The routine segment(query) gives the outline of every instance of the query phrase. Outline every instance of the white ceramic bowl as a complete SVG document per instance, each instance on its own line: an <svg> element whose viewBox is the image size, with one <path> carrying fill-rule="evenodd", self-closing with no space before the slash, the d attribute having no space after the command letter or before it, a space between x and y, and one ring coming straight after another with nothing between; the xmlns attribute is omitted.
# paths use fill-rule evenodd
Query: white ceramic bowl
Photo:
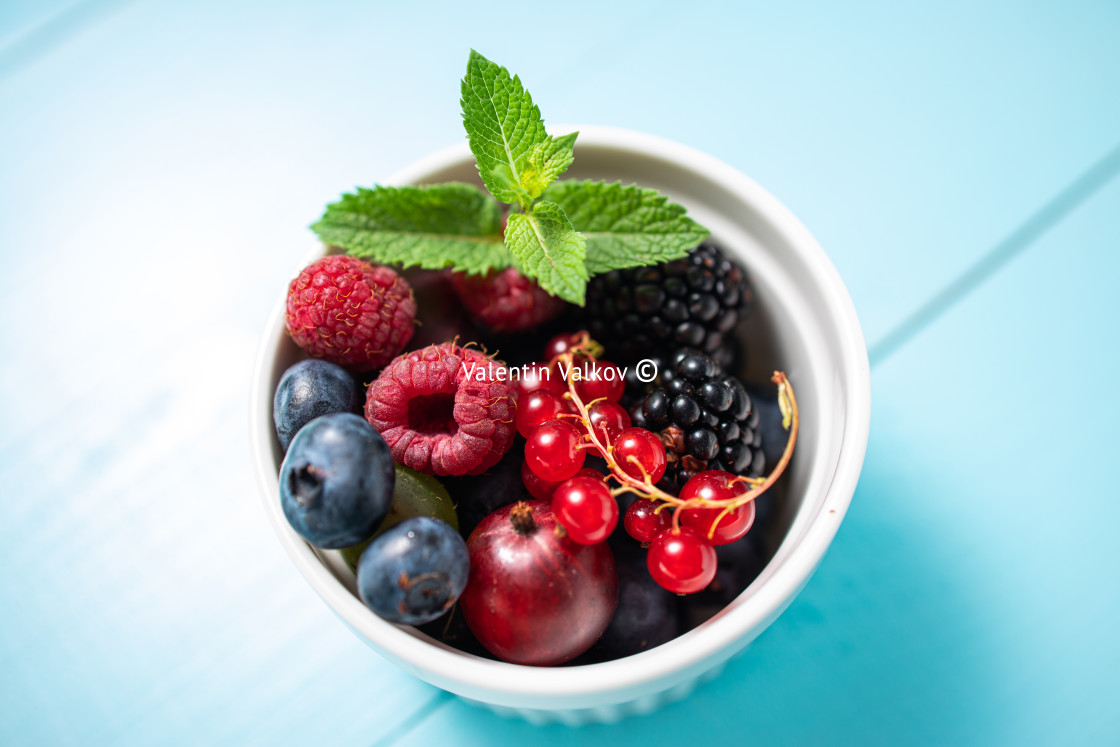
<svg viewBox="0 0 1120 747"><path fill-rule="evenodd" d="M625 659L585 666L538 668L501 663L465 654L436 642L411 628L387 623L368 610L357 597L351 575L335 554L310 548L288 525L280 509L277 478L281 457L271 418L273 392L284 369L302 356L284 332L282 296L262 340L254 374L251 410L252 447L264 506L278 537L302 574L345 624L372 648L407 671L439 687L502 712L515 713L536 722L612 721L631 713L649 712L664 701L685 696L697 683L712 676L773 622L805 585L833 539L853 495L864 458L870 418L870 381L867 351L854 307L839 275L812 235L781 203L745 175L704 153L654 136L614 128L583 127L577 141L575 162L566 177L614 180L656 188L687 207L691 216L710 229L714 240L748 267L758 297L748 333L752 380L765 381L776 367L787 372L796 390L801 413L801 433L788 477L788 491L777 521L780 545L761 575L722 613L667 644ZM415 163L385 183L402 184L478 180L466 141Z"/></svg>

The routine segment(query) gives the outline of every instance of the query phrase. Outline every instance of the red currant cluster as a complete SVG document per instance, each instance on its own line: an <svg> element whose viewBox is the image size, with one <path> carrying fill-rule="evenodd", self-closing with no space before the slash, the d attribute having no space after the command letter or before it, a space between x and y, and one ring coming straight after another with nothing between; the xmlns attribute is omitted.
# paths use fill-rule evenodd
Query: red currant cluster
<svg viewBox="0 0 1120 747"><path fill-rule="evenodd" d="M682 595L701 591L711 583L718 566L714 546L728 544L745 536L755 519L754 499L773 484L788 464L797 434L797 409L792 389L783 373L774 373L786 427L791 431L784 454L769 478L748 478L713 469L699 473L687 482L677 497L656 488L666 469L666 448L656 433L632 426L629 413L618 403L626 389L621 369L598 357L602 348L584 332L552 338L546 349L548 362L527 366L518 382L520 393L516 426L527 441L521 479L536 499L550 500L555 518L574 542L587 545L601 543L613 532L620 516L616 496L629 491L639 496L626 512L623 523L628 534L648 548L647 562L652 578L664 588ZM610 472L606 477L583 465L589 452L604 459Z"/></svg>

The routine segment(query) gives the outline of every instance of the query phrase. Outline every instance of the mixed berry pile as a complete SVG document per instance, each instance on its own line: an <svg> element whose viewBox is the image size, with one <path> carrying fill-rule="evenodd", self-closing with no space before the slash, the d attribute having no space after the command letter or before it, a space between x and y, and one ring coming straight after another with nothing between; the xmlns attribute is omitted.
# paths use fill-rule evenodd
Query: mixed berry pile
<svg viewBox="0 0 1120 747"><path fill-rule="evenodd" d="M518 78L472 51L462 89L463 120L485 189L462 183L359 189L331 205L313 228L333 252L304 268L288 287L285 326L307 357L284 372L274 396L274 422L283 457L279 478L281 507L293 529L315 547L338 551L355 572L359 596L372 612L393 623L413 625L456 648L505 661L540 666L608 660L635 654L671 640L732 600L754 579L768 558L758 536L769 512L762 497L788 465L797 436L798 410L788 379L777 371L768 390L749 387L736 374L745 355L738 342L755 299L747 270L707 239L708 232L662 195L633 185L557 179L570 164L577 133L552 138Z"/></svg>
<svg viewBox="0 0 1120 747"><path fill-rule="evenodd" d="M759 476L765 460L759 409L741 381L718 362L721 351L682 346L666 355L662 344L649 349L647 358L664 367L641 389L627 388L625 369L607 359L608 350L583 329L546 336L550 324L578 323L585 311L561 302L551 321L541 321L536 303L523 306L524 323L512 318L503 299L512 290L523 298L526 283L497 274L465 285L449 272L403 272L334 254L313 262L290 284L286 321L291 338L310 356L285 371L276 390L274 414L278 443L286 451L280 474L281 503L293 528L315 547L340 550L356 572L360 596L373 612L393 622L420 626L455 646L519 664L547 665L627 656L671 640L696 619L691 595L710 605L730 602L762 567L762 544L747 537L756 522L756 497L776 479ZM439 293L463 299L449 309L446 299L435 308L445 326L449 310L475 338L409 348L415 326L429 322L406 276ZM504 344L528 361L513 368L485 350ZM504 308L497 332L480 309ZM792 442L770 447L783 468ZM696 251L704 257L717 250L707 245ZM737 315L726 332L745 322ZM508 325L525 325L511 336Z"/></svg>

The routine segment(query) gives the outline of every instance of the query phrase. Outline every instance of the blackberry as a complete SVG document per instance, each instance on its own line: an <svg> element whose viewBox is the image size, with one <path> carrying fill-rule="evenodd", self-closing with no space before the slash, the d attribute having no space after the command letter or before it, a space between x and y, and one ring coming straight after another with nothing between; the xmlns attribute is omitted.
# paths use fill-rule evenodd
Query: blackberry
<svg viewBox="0 0 1120 747"><path fill-rule="evenodd" d="M753 293L746 271L712 244L702 244L683 258L652 266L611 271L594 277L587 286L587 324L592 336L607 347L613 359L627 361L648 357L651 351L668 348L693 347L711 355L724 365L731 365L735 352L731 331L740 319L745 317L753 304Z"/></svg>
<svg viewBox="0 0 1120 747"><path fill-rule="evenodd" d="M739 475L760 476L766 465L758 414L742 382L734 376L727 375L720 364L710 356L694 349L684 349L677 352L668 367L661 371L659 386L648 392L631 410L633 425L658 433L665 444L668 464L665 475L659 486L675 495L692 476L707 469L721 470Z"/></svg>

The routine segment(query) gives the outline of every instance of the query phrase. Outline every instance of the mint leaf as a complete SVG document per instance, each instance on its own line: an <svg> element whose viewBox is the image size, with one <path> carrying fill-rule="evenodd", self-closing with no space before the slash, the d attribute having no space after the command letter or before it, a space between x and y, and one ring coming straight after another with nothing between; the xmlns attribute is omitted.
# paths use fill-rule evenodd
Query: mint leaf
<svg viewBox="0 0 1120 747"><path fill-rule="evenodd" d="M451 266L470 275L511 266L511 257L504 247L501 236L501 207L474 185L451 182L420 187L388 187L360 188L354 193L344 194L338 202L329 205L321 219L311 227L324 243L344 249L348 254L381 263L436 269Z"/></svg>
<svg viewBox="0 0 1120 747"><path fill-rule="evenodd" d="M505 242L521 273L536 280L546 292L578 305L583 305L588 274L585 262L585 239L576 232L562 209L553 202L541 201L528 213L516 213L509 217L505 235Z"/></svg>
<svg viewBox="0 0 1120 747"><path fill-rule="evenodd" d="M530 153L529 164L522 173L521 185L531 199L535 199L569 167L573 160L574 143L578 133L573 133L557 138L549 138L546 142L537 144Z"/></svg>
<svg viewBox="0 0 1120 747"><path fill-rule="evenodd" d="M538 109L516 76L472 50L468 61L467 72L461 83L461 101L463 121L482 180L492 195L502 202L520 205L524 210L570 163L575 134L554 140L547 135Z"/></svg>
<svg viewBox="0 0 1120 747"><path fill-rule="evenodd" d="M558 204L569 218L573 227L586 238L586 269L593 275L616 269L651 265L683 257L709 236L709 231L686 216L686 209L652 189L645 189L634 185L622 186L620 182L608 183L586 180L564 180L551 185L543 194L544 198Z"/></svg>

